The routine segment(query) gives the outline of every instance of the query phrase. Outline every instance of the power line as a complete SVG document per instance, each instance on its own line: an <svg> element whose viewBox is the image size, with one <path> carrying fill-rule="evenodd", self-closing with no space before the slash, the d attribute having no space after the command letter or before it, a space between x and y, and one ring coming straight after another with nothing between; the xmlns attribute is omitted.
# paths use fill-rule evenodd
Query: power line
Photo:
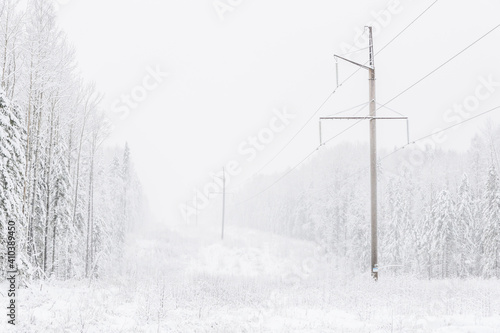
<svg viewBox="0 0 500 333"><path fill-rule="evenodd" d="M380 159L379 160L380 162L391 156L399 151L404 149L408 146L412 145L419 141L421 141L430 137L434 136L434 135L442 133L472 120L494 111L498 109L500 109L500 105L495 107L484 112L478 114L462 121L454 124L446 128L432 133L419 138L415 140L400 147L387 155Z"/></svg>
<svg viewBox="0 0 500 333"><path fill-rule="evenodd" d="M377 102L377 103L380 107L381 108L383 107L394 113L395 113L401 116L405 116L404 114L397 111L393 109L383 105L382 104Z"/></svg>
<svg viewBox="0 0 500 333"><path fill-rule="evenodd" d="M366 102L361 104L360 104L346 109L342 111L337 112L331 115L333 116L348 112L359 107L365 108L370 102ZM358 110L357 112L359 112Z"/></svg>
<svg viewBox="0 0 500 333"><path fill-rule="evenodd" d="M432 136L449 130L450 129L477 118L489 113L500 108L500 106L491 109L448 127L444 129L422 137L400 147L389 154L379 159L379 163L392 155L404 149L408 146ZM386 105L405 92L409 90L424 79L432 74L454 59L499 27L500 25L498 25L451 58L441 65L439 66L421 79L398 95L379 107L379 109L384 107L388 108ZM318 147L310 153L301 161L265 189L244 201L235 205L240 205L247 202L260 195L268 190L294 170L312 155L312 154L320 148ZM336 138L362 121L358 121L353 125L347 128L325 142L326 144ZM361 170L345 179L348 179L366 169L361 169ZM329 186L324 189L331 187Z"/></svg>
<svg viewBox="0 0 500 333"><path fill-rule="evenodd" d="M252 178L263 170L277 158L291 143L303 130L310 122L319 112L328 101L336 92L340 87L355 75L358 71L355 71L348 77L337 86L328 96L323 102L316 110L308 119L304 124L288 141L273 157L260 168L250 176L245 179L242 183L244 183L248 180ZM365 103L365 107L368 103Z"/></svg>
<svg viewBox="0 0 500 333"><path fill-rule="evenodd" d="M494 111L500 109L500 105L493 108L478 114L462 121L454 124L448 127L443 129L421 137L396 149L392 152L384 156L377 161L381 162L386 159L409 146L416 144L418 142L433 136L437 134L445 132L453 128L461 125L474 119L478 118ZM367 166L362 168L350 175L344 178L342 182L338 185L343 185L350 179L360 174L365 172L369 167ZM326 190L337 184L331 184L327 186L313 192L311 193L317 193Z"/></svg>
<svg viewBox="0 0 500 333"><path fill-rule="evenodd" d="M308 124L319 112L328 101L335 93L337 91L338 87L333 90L323 102L310 117L306 122L291 138L274 156L273 158L272 158L259 169L250 177L247 180L259 173L277 158L291 143L303 130Z"/></svg>
<svg viewBox="0 0 500 333"><path fill-rule="evenodd" d="M350 129L354 127L361 122L367 119L363 119L356 122L352 125L351 125L342 131L340 132L336 135L324 142L323 145L325 145L329 143L331 141L335 139Z"/></svg>
<svg viewBox="0 0 500 333"><path fill-rule="evenodd" d="M303 163L311 156L317 151L318 151L321 146L318 146L308 154L299 162L290 169L276 180L268 186L256 194L236 204L234 204L234 206L238 206L252 200L253 199L259 196L267 191L275 185L293 171L297 168ZM364 120L361 120L346 128L331 138L326 141L323 145L325 145L329 142L338 137Z"/></svg>
<svg viewBox="0 0 500 333"><path fill-rule="evenodd" d="M310 116L306 122L288 141L273 157L260 168L250 176L245 179L242 184L252 178L263 170L277 158L291 143L303 130L309 123L319 112L328 101L336 92L342 85L355 75L357 71L355 71L347 78L334 89L328 96L315 112ZM365 107L369 103L364 103L343 111L341 112L346 112L355 108L361 106Z"/></svg>
<svg viewBox="0 0 500 333"><path fill-rule="evenodd" d="M384 108L385 107L389 109L387 105L414 87L427 78L452 61L473 46L497 29L500 25L499 24L480 37L440 65L410 86L385 103L381 105L378 109ZM356 74L361 68L361 67L355 71L346 79L340 84L334 90L299 130L276 155L255 173L254 175L261 171L281 154L315 116L337 90L341 86ZM448 130L500 108L500 106L494 108L455 124L437 132L427 135L402 146L391 153L379 159L379 162L384 160L394 154L410 145L434 135ZM304 162L320 148L317 147L296 165L263 190L249 198L235 205L240 205L249 201L259 196L268 190L289 174ZM379 53L395 40L406 30L428 11L430 8L436 4L438 0L436 0L428 7L421 14L377 52L377 55ZM325 144L331 141L359 123L359 121L336 135L325 142ZM346 178L345 180L352 178L355 175L365 170L361 168L361 170ZM331 187L329 186L324 189Z"/></svg>
<svg viewBox="0 0 500 333"><path fill-rule="evenodd" d="M291 143L303 130L310 122L319 112L340 87L353 77L361 68L358 68L352 73L336 87L316 110L307 120L306 122L290 139L273 157L260 168L250 176L245 179L242 183L244 183L259 173L275 160ZM417 21L440 0L436 0L421 13L402 30L379 50L374 54L377 55L380 53L406 31L410 27Z"/></svg>
<svg viewBox="0 0 500 333"><path fill-rule="evenodd" d="M283 175L270 185L260 192L242 202L236 204L233 206L237 206L242 204L262 194L268 190L276 184L299 166L304 162L315 152L322 146L327 144L338 137L357 125L365 119L362 119L349 126L326 141L319 146L317 147L302 160ZM366 108L366 102L365 105L360 109L355 113L357 113L361 111L365 106Z"/></svg>
<svg viewBox="0 0 500 333"><path fill-rule="evenodd" d="M341 54L339 55L343 56L352 54L362 51L369 49L369 47L363 47L365 48L358 49L351 51Z"/></svg>
<svg viewBox="0 0 500 333"><path fill-rule="evenodd" d="M500 27L500 24L499 24L480 37L463 49L450 58L430 72L420 79L401 92L379 107L378 109L384 107L408 91L433 74L446 65L466 51L480 41L498 28Z"/></svg>
<svg viewBox="0 0 500 333"><path fill-rule="evenodd" d="M433 74L463 53L497 29L500 25L499 24L480 37L463 49L440 65L400 93L378 108L379 109L383 108L400 96L414 87L425 79ZM313 115L281 150L265 165L256 173L258 173L270 163L277 158L277 157L305 127L312 118L318 113L321 108L335 92L338 88L338 86ZM492 111L498 108L498 107L486 112L475 116L464 121L451 126L446 129L416 140L411 143L405 145L388 155L378 160L381 161L386 158L409 145L454 127ZM245 202L263 193L273 186L297 167L318 149L317 148L298 164L275 182L265 189L252 197L244 201ZM356 71L343 82L343 83L352 77L357 71ZM327 141L333 140L337 135ZM348 128L349 129L357 124L356 122L354 125ZM343 130L339 135L345 132ZM394 38L390 42L396 39ZM415 21L414 20L410 25Z"/></svg>
<svg viewBox="0 0 500 333"><path fill-rule="evenodd" d="M429 6L419 15L412 21L400 32L394 37L377 52L376 55L377 55L381 52L388 46L393 42L401 35L411 26L417 21L428 11L440 0L436 0Z"/></svg>
<svg viewBox="0 0 500 333"><path fill-rule="evenodd" d="M412 21L406 26L394 37L388 42L379 50L375 52L375 56L379 54L380 53L391 44L400 36L410 27L417 21L428 11L440 0L436 0L421 13ZM359 71L361 70L361 68L357 68L343 83L349 79L353 76ZM363 65L367 65L369 61L368 59ZM369 47L365 48L361 49L363 50L368 49ZM341 83L339 86L342 85Z"/></svg>
<svg viewBox="0 0 500 333"><path fill-rule="evenodd" d="M248 198L243 201L236 204L234 204L234 206L238 206L247 202L259 196L267 191L290 173L293 171L304 162L311 156L320 148L318 147L317 147L298 163L289 170L275 181L265 188L256 194Z"/></svg>

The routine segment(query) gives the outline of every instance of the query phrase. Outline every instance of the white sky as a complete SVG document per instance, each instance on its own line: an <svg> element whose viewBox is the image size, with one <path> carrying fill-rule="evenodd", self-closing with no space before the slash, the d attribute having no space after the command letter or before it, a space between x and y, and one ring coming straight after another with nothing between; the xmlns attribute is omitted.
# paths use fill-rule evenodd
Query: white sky
<svg viewBox="0 0 500 333"><path fill-rule="evenodd" d="M218 170L232 159L240 160L243 173L234 182L242 181L265 163L292 137L335 87L335 65L332 55L341 52L340 43L354 44L355 31L373 20L373 14L385 8L389 2L376 0L342 1L338 0L286 1L243 0L221 21L214 8L212 0L196 1L166 0L60 0L59 24L76 48L81 70L85 78L96 82L99 89L106 94L105 105L109 107L124 94L128 94L143 81L148 69L159 67L170 74L159 87L148 94L147 98L124 119L116 121L111 143L122 144L127 140L131 147L135 164L154 209L169 218L180 218L178 204L190 199L193 188L202 187L210 181L209 172ZM384 103L499 23L500 1L440 0L436 5L376 58L378 102ZM450 126L442 118L445 111L474 93L481 76L499 81L500 28L465 53L387 106L410 117L411 137L415 140L439 127ZM268 125L274 108L284 108L297 116L250 164L237 152L238 145ZM363 70L339 89L318 115L328 115L368 101L367 73ZM268 173L294 165L318 144L318 122L316 117L279 158L263 171ZM375 36L375 52L387 43L433 1L400 0L400 13L391 16L390 23ZM463 148L488 119L498 120L499 111L451 131L444 147ZM392 122L379 125L379 145L390 148L404 144L406 139L404 123ZM338 140L367 141L367 125L361 124ZM500 104L500 85L489 99L483 100L473 115ZM325 137L331 136L349 124L333 122L325 125ZM355 66L340 63L341 80L355 70ZM365 62L367 53L351 56L359 62ZM225 0L226 3L239 3L235 0Z"/></svg>

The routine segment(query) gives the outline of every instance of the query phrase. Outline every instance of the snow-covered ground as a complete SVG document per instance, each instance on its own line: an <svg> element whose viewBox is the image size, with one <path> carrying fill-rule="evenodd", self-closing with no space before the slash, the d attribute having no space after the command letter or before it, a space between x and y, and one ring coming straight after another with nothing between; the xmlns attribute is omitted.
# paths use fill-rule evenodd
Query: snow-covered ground
<svg viewBox="0 0 500 333"><path fill-rule="evenodd" d="M407 277L390 277L382 273L378 283L374 283L365 275L351 274L340 269L343 265L318 252L313 243L242 229L228 228L224 242L219 240L217 230L192 228L187 229L154 231L128 241L125 264L118 268L113 277L104 277L96 281L54 281L38 282L19 291L17 332L462 332L500 332L500 280L442 280L428 281ZM1 304L7 304L5 296L6 284L1 284ZM0 331L5 332L6 320L2 320Z"/></svg>

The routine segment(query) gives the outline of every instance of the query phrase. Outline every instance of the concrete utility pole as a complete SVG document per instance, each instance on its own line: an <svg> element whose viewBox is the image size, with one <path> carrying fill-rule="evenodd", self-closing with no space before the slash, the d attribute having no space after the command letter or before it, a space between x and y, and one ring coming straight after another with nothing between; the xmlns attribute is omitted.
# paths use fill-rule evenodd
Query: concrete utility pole
<svg viewBox="0 0 500 333"><path fill-rule="evenodd" d="M371 262L372 276L376 282L378 279L378 254L377 215L377 156L376 133L376 93L374 56L372 33L372 27L368 27L369 33L369 54L370 58L369 63L370 63L369 76L369 94L370 102L369 113L370 117L374 117L370 121L370 167L371 189Z"/></svg>
<svg viewBox="0 0 500 333"><path fill-rule="evenodd" d="M376 81L374 60L375 56L373 46L372 27L367 27L369 35L369 65L360 64L335 54L336 62L338 58L368 70L369 74L369 116L355 117L356 116L344 117L320 117L320 145L322 145L321 120L344 120L355 119L360 120L365 119L369 119L370 123L370 172L371 194L371 274L376 282L378 279L378 265L377 223L377 166L376 119L392 119L401 120L406 119L408 122L408 117L376 117Z"/></svg>

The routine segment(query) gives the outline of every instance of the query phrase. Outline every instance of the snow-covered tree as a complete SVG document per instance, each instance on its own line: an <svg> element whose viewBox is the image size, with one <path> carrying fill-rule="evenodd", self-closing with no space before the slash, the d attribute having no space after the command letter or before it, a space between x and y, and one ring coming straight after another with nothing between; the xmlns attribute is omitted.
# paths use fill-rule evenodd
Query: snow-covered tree
<svg viewBox="0 0 500 333"><path fill-rule="evenodd" d="M10 220L15 222L19 231L23 231L24 222L22 210L23 182L24 178L24 147L25 133L24 129L17 106L13 105L6 97L4 91L0 89L0 222L0 256L4 258L6 246L5 242L6 224ZM6 265L2 265L2 270Z"/></svg>
<svg viewBox="0 0 500 333"><path fill-rule="evenodd" d="M456 212L457 226L455 230L455 237L457 241L457 264L458 276L463 277L468 277L479 271L480 263L480 255L479 251L480 237L480 233L477 222L478 217L477 200L475 200L471 191L467 174L464 174L462 180L459 190L456 206Z"/></svg>
<svg viewBox="0 0 500 333"><path fill-rule="evenodd" d="M481 241L483 248L483 276L488 277L495 276L500 277L500 259L499 255L500 245L500 186L498 174L495 167L491 166L489 170L485 193L484 195L482 217L483 217L482 236Z"/></svg>

